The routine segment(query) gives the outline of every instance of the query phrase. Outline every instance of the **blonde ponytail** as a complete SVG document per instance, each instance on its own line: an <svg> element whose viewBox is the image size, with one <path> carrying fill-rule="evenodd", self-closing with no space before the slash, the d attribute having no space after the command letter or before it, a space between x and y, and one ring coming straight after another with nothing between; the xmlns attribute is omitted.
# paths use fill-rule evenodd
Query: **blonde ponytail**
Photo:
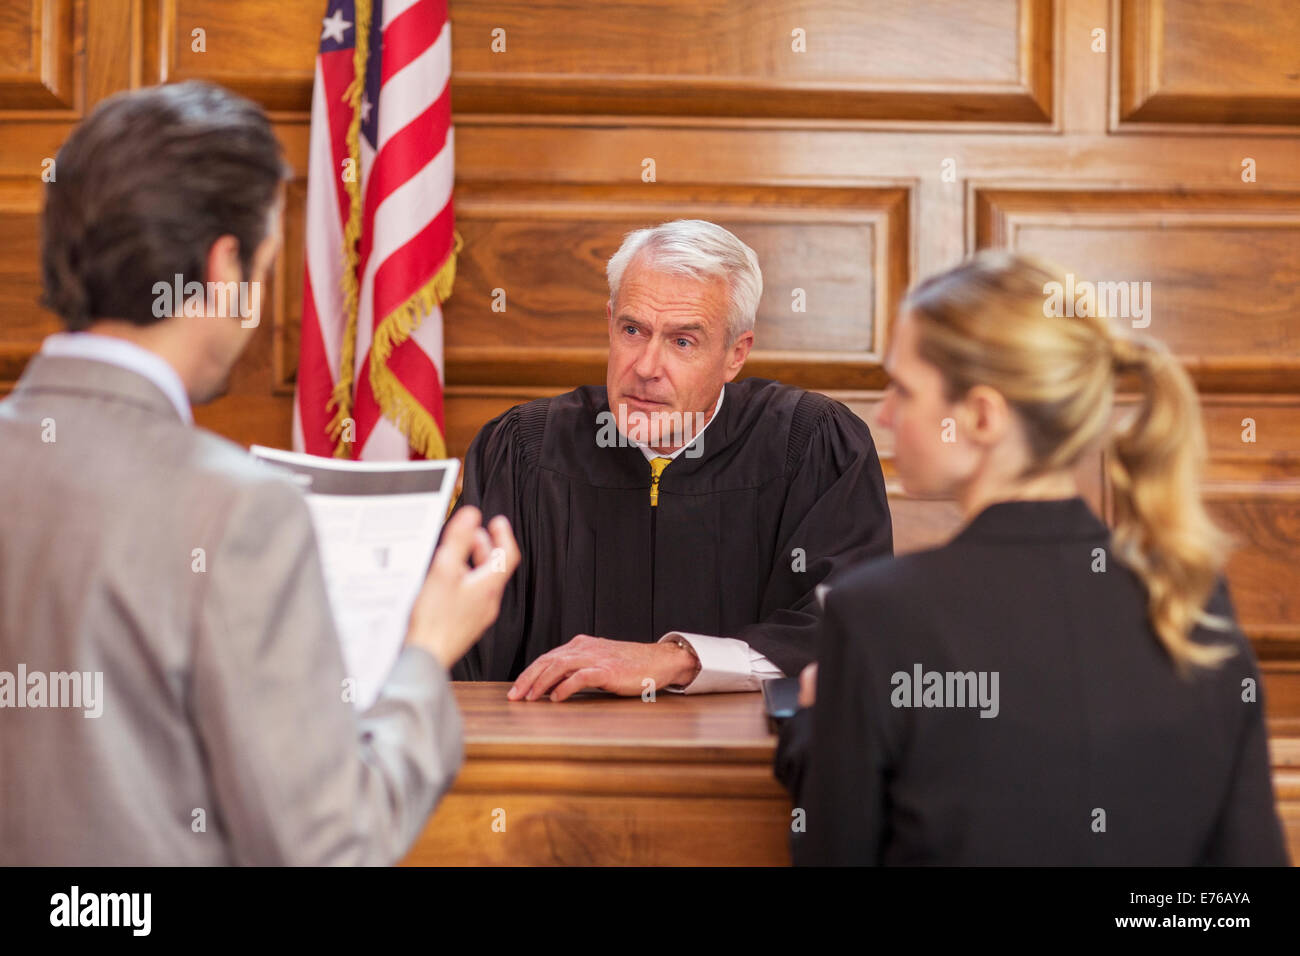
<svg viewBox="0 0 1300 956"><path fill-rule="evenodd" d="M1228 548L1228 538L1214 525L1202 502L1199 486L1206 450L1196 391L1185 371L1162 344L1150 338L1114 337L1111 341L1114 368L1117 374L1136 373L1142 384L1142 401L1129 424L1113 436L1106 465L1114 493L1115 524L1113 537L1118 557L1138 574L1147 589L1150 619L1155 633L1181 672L1193 667L1215 667L1236 652L1231 646L1198 644L1189 635L1197 624L1224 630L1231 623L1206 614L1203 609L1214 588Z"/></svg>

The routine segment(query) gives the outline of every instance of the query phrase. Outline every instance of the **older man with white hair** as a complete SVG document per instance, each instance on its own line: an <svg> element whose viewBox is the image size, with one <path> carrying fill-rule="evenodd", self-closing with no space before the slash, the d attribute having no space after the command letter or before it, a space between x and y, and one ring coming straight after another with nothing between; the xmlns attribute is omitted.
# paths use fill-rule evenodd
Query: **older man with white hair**
<svg viewBox="0 0 1300 956"><path fill-rule="evenodd" d="M563 700L587 688L638 696L650 688L702 692L756 690L763 679L796 674L816 657L817 586L847 565L892 553L892 530L879 461L868 427L843 405L817 393L759 378L735 382L753 344L762 279L755 252L728 231L704 220L681 220L630 233L607 266L609 354L606 383L519 405L487 423L467 453L461 504L508 516L523 551L522 564L508 586L497 622L452 671L456 679L514 681L509 698Z"/></svg>

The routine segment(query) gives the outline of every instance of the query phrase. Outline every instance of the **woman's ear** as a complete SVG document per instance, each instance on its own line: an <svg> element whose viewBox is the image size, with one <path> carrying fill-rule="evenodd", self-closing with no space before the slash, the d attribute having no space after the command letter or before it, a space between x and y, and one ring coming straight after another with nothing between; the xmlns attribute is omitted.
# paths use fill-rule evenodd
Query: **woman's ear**
<svg viewBox="0 0 1300 956"><path fill-rule="evenodd" d="M981 446L991 447L1001 443L1011 425L1011 412L1004 396L994 388L984 385L977 385L972 387L959 403L964 421L964 433L969 440Z"/></svg>

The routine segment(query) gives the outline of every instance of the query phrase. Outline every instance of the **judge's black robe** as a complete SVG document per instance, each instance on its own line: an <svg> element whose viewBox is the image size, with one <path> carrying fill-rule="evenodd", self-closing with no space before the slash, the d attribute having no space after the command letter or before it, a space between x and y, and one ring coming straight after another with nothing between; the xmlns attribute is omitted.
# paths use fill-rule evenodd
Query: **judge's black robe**
<svg viewBox="0 0 1300 956"><path fill-rule="evenodd" d="M451 672L457 680L514 680L529 663L579 634L650 643L673 630L742 639L791 677L814 659L818 608L815 586L847 566L892 553L892 528L879 460L868 427L845 406L822 395L763 379L726 383L724 403L703 433L662 472L657 508L649 505L650 467L641 450L627 442L600 448L597 433L614 434L604 387L591 386L517 406L490 421L476 436L466 458L461 505L477 505L486 520L500 513L508 516L523 553L520 565L506 588L498 620Z"/></svg>

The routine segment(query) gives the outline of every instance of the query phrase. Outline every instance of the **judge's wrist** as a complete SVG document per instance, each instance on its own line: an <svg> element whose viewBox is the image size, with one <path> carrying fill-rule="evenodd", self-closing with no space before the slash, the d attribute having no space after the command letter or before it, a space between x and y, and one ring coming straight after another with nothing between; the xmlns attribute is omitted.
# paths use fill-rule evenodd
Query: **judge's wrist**
<svg viewBox="0 0 1300 956"><path fill-rule="evenodd" d="M673 679L669 681L669 686L687 687L696 679L701 671L702 665L695 651L687 640L680 638L675 638L663 642L663 646L672 650L676 666Z"/></svg>

